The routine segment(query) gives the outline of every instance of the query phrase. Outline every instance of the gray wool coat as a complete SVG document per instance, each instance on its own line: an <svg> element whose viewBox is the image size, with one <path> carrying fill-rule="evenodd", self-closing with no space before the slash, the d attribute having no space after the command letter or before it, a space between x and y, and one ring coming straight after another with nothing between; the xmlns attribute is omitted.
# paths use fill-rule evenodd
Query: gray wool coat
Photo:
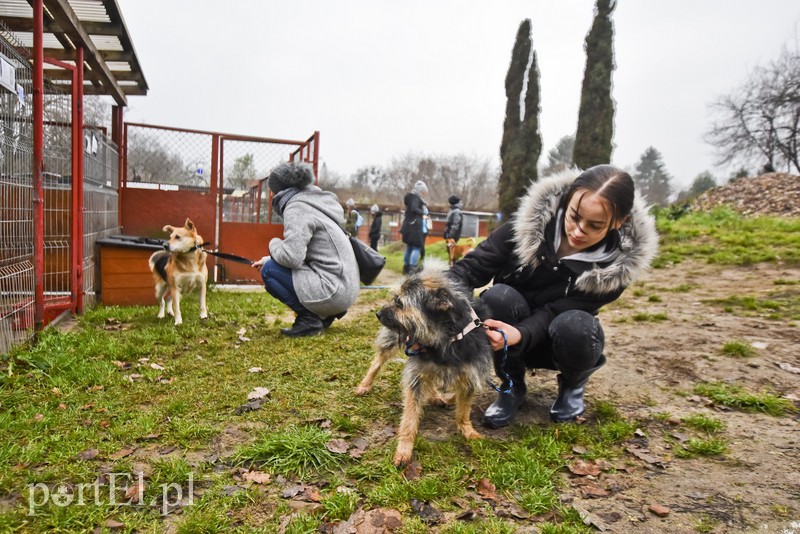
<svg viewBox="0 0 800 534"><path fill-rule="evenodd" d="M335 194L311 185L297 193L284 207L284 237L270 240L269 249L271 258L282 266L292 269L294 288L302 305L323 318L346 311L357 300L360 284L358 267L349 239L338 223L343 220L344 212Z"/></svg>

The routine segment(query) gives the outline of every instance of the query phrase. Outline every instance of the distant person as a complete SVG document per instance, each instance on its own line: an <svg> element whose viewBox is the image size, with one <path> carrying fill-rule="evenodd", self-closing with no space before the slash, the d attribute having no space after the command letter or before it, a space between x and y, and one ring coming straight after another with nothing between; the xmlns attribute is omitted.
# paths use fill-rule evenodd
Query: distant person
<svg viewBox="0 0 800 534"><path fill-rule="evenodd" d="M463 218L462 211L463 205L460 198L455 195L451 195L448 200L450 207L447 216L445 230L443 236L447 244L450 261L451 268L454 263L454 249L462 234Z"/></svg>
<svg viewBox="0 0 800 534"><path fill-rule="evenodd" d="M304 163L283 163L272 170L268 178L268 186L274 195L272 202L273 210L284 219L283 238L273 238L269 243L269 255L253 263L253 268L259 268L267 291L275 298L290 307L297 315L293 327L281 329L282 334L291 337L320 335L337 318L343 317L349 307L355 303L360 289L359 271L351 244L339 225L344 213L337 196L314 185L313 167Z"/></svg>
<svg viewBox="0 0 800 534"><path fill-rule="evenodd" d="M350 198L346 202L346 219L345 230L352 236L357 237L360 226L363 224L363 218L355 208L355 203L354 199Z"/></svg>
<svg viewBox="0 0 800 534"><path fill-rule="evenodd" d="M373 218L370 228L369 233L370 247L377 251L382 229L382 217L383 213L378 205L374 204L370 209L370 213Z"/></svg>
<svg viewBox="0 0 800 534"><path fill-rule="evenodd" d="M419 263L420 267L424 261L426 250L426 242L432 228L432 223L427 206L426 206L425 210L425 214L423 216L423 223L422 228L423 232L422 247L421 247Z"/></svg>
<svg viewBox="0 0 800 534"><path fill-rule="evenodd" d="M404 196L405 213L400 232L402 236L402 240L406 245L406 250L404 256L403 274L413 274L417 270L420 258L421 250L424 245L423 218L427 211L427 205L424 198L428 193L428 186L421 180L415 183L411 191Z"/></svg>

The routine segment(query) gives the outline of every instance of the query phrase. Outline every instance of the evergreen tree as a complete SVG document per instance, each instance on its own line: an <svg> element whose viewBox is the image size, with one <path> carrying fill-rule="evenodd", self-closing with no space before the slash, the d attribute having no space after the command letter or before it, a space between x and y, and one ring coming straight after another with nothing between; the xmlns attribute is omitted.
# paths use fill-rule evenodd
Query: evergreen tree
<svg viewBox="0 0 800 534"><path fill-rule="evenodd" d="M572 157L574 149L575 137L570 134L561 138L558 142L555 147L548 152L548 163L542 172L542 176L549 176L573 167Z"/></svg>
<svg viewBox="0 0 800 534"><path fill-rule="evenodd" d="M614 103L611 95L612 73L614 69L613 46L613 25L610 16L616 5L616 0L597 0L593 25L585 40L586 60L573 159L574 163L582 170L598 164L610 163L612 150Z"/></svg>
<svg viewBox="0 0 800 534"><path fill-rule="evenodd" d="M531 56L532 42L530 34L531 24L529 19L525 19L519 26L505 83L507 103L503 135L500 151L501 159L501 173L498 185L499 208L505 221L509 218L517 208L517 202L527 186L538 178L536 167L541 150L541 138L538 125L539 101L539 75L535 54L529 70L528 66ZM522 118L520 103L527 71L528 88L524 98L525 107L524 118Z"/></svg>
<svg viewBox="0 0 800 534"><path fill-rule="evenodd" d="M638 190L645 199L650 203L665 206L669 203L669 197L671 193L670 177L665 168L660 152L652 147L648 147L641 157L635 168L635 172L632 177Z"/></svg>

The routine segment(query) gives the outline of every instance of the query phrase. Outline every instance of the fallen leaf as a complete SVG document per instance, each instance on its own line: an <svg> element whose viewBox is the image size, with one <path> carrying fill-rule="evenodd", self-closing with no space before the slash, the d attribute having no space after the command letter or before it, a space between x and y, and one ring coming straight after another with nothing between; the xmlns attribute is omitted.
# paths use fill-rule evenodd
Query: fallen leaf
<svg viewBox="0 0 800 534"><path fill-rule="evenodd" d="M130 381L128 382L133 382L142 378L143 376L144 375L133 373L135 374L126 375L123 377L124 379Z"/></svg>
<svg viewBox="0 0 800 534"><path fill-rule="evenodd" d="M116 530L121 529L125 527L125 524L121 522L111 519L109 519L104 522L104 526L107 528L111 530Z"/></svg>
<svg viewBox="0 0 800 534"><path fill-rule="evenodd" d="M270 389L263 387L255 387L247 396L247 400L253 400L262 399L270 395Z"/></svg>
<svg viewBox="0 0 800 534"><path fill-rule="evenodd" d="M496 501L498 500L496 493L496 487L489 479L485 478L481 478L478 482L476 486L476 492L484 498L484 499Z"/></svg>
<svg viewBox="0 0 800 534"><path fill-rule="evenodd" d="M136 483L129 487L125 493L125 498L130 500L131 504L135 504L140 502L140 498L143 496L145 487L143 480L141 479L137 479Z"/></svg>
<svg viewBox="0 0 800 534"><path fill-rule="evenodd" d="M322 498L321 494L318 488L311 486L307 486L301 495L303 499L308 501L317 503L321 502Z"/></svg>
<svg viewBox="0 0 800 534"><path fill-rule="evenodd" d="M246 333L246 329L245 327L241 327L236 333L240 336L244 335Z"/></svg>
<svg viewBox="0 0 800 534"><path fill-rule="evenodd" d="M260 409L265 401L264 399L257 399L239 406L235 409L234 414L236 415L240 415L247 412L254 411Z"/></svg>
<svg viewBox="0 0 800 534"><path fill-rule="evenodd" d="M41 413L37 413L33 418L36 422L40 422L44 419L44 415Z"/></svg>
<svg viewBox="0 0 800 534"><path fill-rule="evenodd" d="M99 455L99 449L88 449L83 451L76 456L80 460L88 461L93 459Z"/></svg>
<svg viewBox="0 0 800 534"><path fill-rule="evenodd" d="M288 486L282 491L281 496L282 498L287 499L292 498L301 493L306 489L305 485L291 485L293 486Z"/></svg>
<svg viewBox="0 0 800 534"><path fill-rule="evenodd" d="M767 348L768 346L769 345L765 342L757 341L751 343L751 346L756 349L762 350Z"/></svg>
<svg viewBox="0 0 800 534"><path fill-rule="evenodd" d="M344 454L348 451L349 446L348 442L342 439L336 438L328 441L325 446L327 450L333 453L340 454Z"/></svg>
<svg viewBox="0 0 800 534"><path fill-rule="evenodd" d="M152 369L159 370L163 370L166 369L162 366L156 363L151 363L150 366Z"/></svg>
<svg viewBox="0 0 800 534"><path fill-rule="evenodd" d="M269 473L257 471L248 471L242 474L242 479L259 484L266 484L270 483L271 479L271 475Z"/></svg>
<svg viewBox="0 0 800 534"><path fill-rule="evenodd" d="M59 403L58 408L58 409L62 410L66 410L67 409L67 405L64 403Z"/></svg>
<svg viewBox="0 0 800 534"><path fill-rule="evenodd" d="M96 385L89 387L87 390L87 392L93 392L100 391L104 389L104 386L100 385Z"/></svg>
<svg viewBox="0 0 800 534"><path fill-rule="evenodd" d="M635 448L633 447L626 447L627 451L638 458L650 464L654 465L658 467L664 468L667 462L663 459L651 454L649 451Z"/></svg>
<svg viewBox="0 0 800 534"><path fill-rule="evenodd" d="M415 499L411 499L410 504L413 511L428 525L434 525L438 523L442 520L443 516L441 512L430 504L426 502Z"/></svg>
<svg viewBox="0 0 800 534"><path fill-rule="evenodd" d="M369 443L366 439L359 437L352 440L351 444L351 448L349 451L349 456L357 459L361 457L368 447Z"/></svg>
<svg viewBox="0 0 800 534"><path fill-rule="evenodd" d="M593 484L588 484L581 486L580 491L584 498L600 498L609 496L610 494L608 491Z"/></svg>
<svg viewBox="0 0 800 534"><path fill-rule="evenodd" d="M790 365L792 364L786 363L778 363L777 365L783 370L796 374L800 374L800 368Z"/></svg>
<svg viewBox="0 0 800 534"><path fill-rule="evenodd" d="M128 456L133 453L136 449L122 449L108 456L109 460L117 460Z"/></svg>
<svg viewBox="0 0 800 534"><path fill-rule="evenodd" d="M583 476L591 475L595 476L600 474L601 470L600 466L595 462L588 462L580 459L567 466L570 472L576 475Z"/></svg>
<svg viewBox="0 0 800 534"><path fill-rule="evenodd" d="M607 531L610 527L597 515L592 513L576 504L571 505L579 514L584 524L593 526L601 531Z"/></svg>
<svg viewBox="0 0 800 534"><path fill-rule="evenodd" d="M403 473L404 478L409 481L415 481L420 479L421 475L422 468L420 462L415 460L409 463L404 470Z"/></svg>
<svg viewBox="0 0 800 534"><path fill-rule="evenodd" d="M250 367L247 372L250 373L259 373L263 371L261 367Z"/></svg>

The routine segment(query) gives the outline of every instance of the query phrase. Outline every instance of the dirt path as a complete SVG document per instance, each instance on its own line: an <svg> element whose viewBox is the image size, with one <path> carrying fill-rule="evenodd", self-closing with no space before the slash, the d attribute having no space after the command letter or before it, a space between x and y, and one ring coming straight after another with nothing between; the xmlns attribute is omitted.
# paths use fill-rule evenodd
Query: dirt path
<svg viewBox="0 0 800 534"><path fill-rule="evenodd" d="M617 533L739 533L743 532L800 533L800 417L797 412L780 417L736 411L716 406L693 392L694 385L704 382L737 383L755 394L766 391L793 399L797 407L800 394L800 331L796 321L769 319L763 316L742 317L741 307L732 313L706 301L734 296L765 296L781 290L799 294L800 269L765 265L749 268L724 267L688 262L674 267L653 271L601 315L606 333L608 364L590 380L586 399L610 401L626 419L640 422L641 434L629 443L639 456L626 452L594 479L563 474L562 500L593 515L595 524ZM699 436L680 423L681 418L700 413L726 424L720 435L729 449L720 457L677 458L674 451L689 437ZM527 378L529 396L519 420L522 424L548 424L548 409L556 394L555 372L545 370ZM450 432L449 413L431 409L423 420L422 434L429 437ZM724 343L732 341L755 343L755 357L733 358L722 353ZM667 315L666 321L638 322L631 318L641 312ZM473 420L493 401L494 392L485 392L476 405ZM647 509L654 504L670 509L662 518ZM510 437L508 429L485 432L494 437ZM775 285L778 279L794 281L796 285ZM789 364L794 371L785 369L778 364ZM599 491L587 491L587 484Z"/></svg>

